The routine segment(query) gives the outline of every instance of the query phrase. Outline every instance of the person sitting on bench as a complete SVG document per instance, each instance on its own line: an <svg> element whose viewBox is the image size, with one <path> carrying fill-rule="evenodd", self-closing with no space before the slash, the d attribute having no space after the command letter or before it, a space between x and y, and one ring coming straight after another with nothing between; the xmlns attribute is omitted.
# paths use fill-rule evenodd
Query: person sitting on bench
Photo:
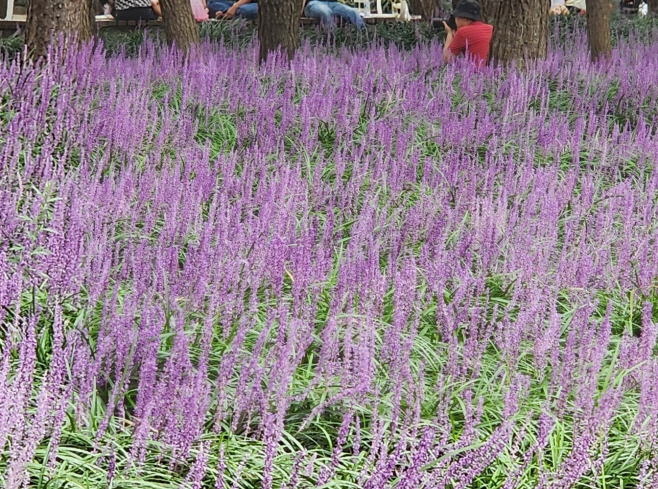
<svg viewBox="0 0 658 489"><path fill-rule="evenodd" d="M303 12L306 17L320 20L321 25L327 27L334 26L334 22L333 18L337 17L341 18L360 29L364 28L365 24L359 13L356 9L336 1L320 0L308 0L303 8Z"/></svg>
<svg viewBox="0 0 658 489"><path fill-rule="evenodd" d="M159 0L115 0L115 16L116 20L147 21L157 20L161 15Z"/></svg>
<svg viewBox="0 0 658 489"><path fill-rule="evenodd" d="M256 20L258 16L258 3L254 0L240 0L236 1L228 0L207 0L207 7L211 18L224 19L231 19L234 17L241 17L248 20Z"/></svg>

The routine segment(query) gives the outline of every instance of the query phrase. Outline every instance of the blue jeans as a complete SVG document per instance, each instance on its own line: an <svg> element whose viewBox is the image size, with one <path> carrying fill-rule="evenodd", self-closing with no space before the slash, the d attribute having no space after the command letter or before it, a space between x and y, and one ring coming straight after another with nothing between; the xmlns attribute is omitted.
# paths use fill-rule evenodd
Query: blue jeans
<svg viewBox="0 0 658 489"><path fill-rule="evenodd" d="M361 30L365 25L357 10L341 3L334 1L310 0L306 5L304 9L304 16L311 18L320 19L321 24L325 26L329 26L333 25L333 16L339 17L354 25Z"/></svg>
<svg viewBox="0 0 658 489"><path fill-rule="evenodd" d="M210 18L215 18L216 13L220 12L224 13L236 3L230 0L210 0L206 2L209 11ZM253 2L243 5L238 8L236 14L238 16L250 20L256 20L258 16L258 4Z"/></svg>

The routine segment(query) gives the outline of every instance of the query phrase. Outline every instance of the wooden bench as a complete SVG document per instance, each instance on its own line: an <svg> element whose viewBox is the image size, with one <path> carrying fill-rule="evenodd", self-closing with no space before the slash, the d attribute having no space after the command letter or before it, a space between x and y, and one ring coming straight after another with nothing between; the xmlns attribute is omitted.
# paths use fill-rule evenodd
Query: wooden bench
<svg viewBox="0 0 658 489"><path fill-rule="evenodd" d="M96 23L98 28L110 28L120 30L154 27L163 27L163 21L159 20L151 21L137 21L117 20L109 18L105 18L99 19L97 15ZM317 19L305 18L301 18L301 25L313 25L318 23ZM216 24L220 22L229 22L231 21L214 20L210 20L206 23L212 24ZM257 22L251 21L246 21L247 24L254 24Z"/></svg>
<svg viewBox="0 0 658 489"><path fill-rule="evenodd" d="M26 23L26 15L14 14L12 19L0 19L0 37L4 37L4 35L10 35L19 30L23 28Z"/></svg>
<svg viewBox="0 0 658 489"><path fill-rule="evenodd" d="M161 20L144 22L108 19L106 18L98 19L105 16L97 16L97 26L100 28L112 28L122 30L150 27L160 27L164 24ZM372 14L371 16L363 17L364 22L368 24L376 24L399 21L397 14ZM311 26L319 24L319 19L315 19L306 17L302 17L300 21L302 26ZM411 16L410 21L417 21L421 20L421 16ZM223 20L209 20L211 24L222 22L231 22ZM246 21L250 24L255 24L255 21Z"/></svg>
<svg viewBox="0 0 658 489"><path fill-rule="evenodd" d="M116 20L110 16L102 15L97 15L96 20L97 28L102 29L130 30L141 28L154 27L158 28L163 26L162 21L150 21L146 22L134 21ZM12 18L4 19L0 19L0 33L13 33L23 28L26 23L26 15L13 13ZM365 24L378 24L402 21L398 14L377 13L363 18ZM319 24L319 20L305 17L300 20L302 26L313 26ZM411 16L407 21L417 22L421 20L421 16ZM209 23L228 22L220 20L210 20Z"/></svg>

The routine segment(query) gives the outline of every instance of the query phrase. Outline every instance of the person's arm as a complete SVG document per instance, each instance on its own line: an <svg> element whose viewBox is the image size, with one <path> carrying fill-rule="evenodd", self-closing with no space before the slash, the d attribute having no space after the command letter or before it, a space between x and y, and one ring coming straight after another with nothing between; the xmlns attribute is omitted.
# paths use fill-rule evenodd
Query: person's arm
<svg viewBox="0 0 658 489"><path fill-rule="evenodd" d="M445 29L447 33L446 41L444 46L443 55L444 62L449 63L454 59L454 56L450 50L450 47L454 38L453 30L448 26L446 22L443 22Z"/></svg>
<svg viewBox="0 0 658 489"><path fill-rule="evenodd" d="M463 35L461 29L456 32L451 30L446 26L448 30L448 34L444 48L444 60L447 64L453 61L455 57L464 52L466 48L466 40Z"/></svg>
<svg viewBox="0 0 658 489"><path fill-rule="evenodd" d="M239 0L231 6L225 13L223 17L224 18L228 20L229 19L233 18L236 14L239 7L246 4L251 3L251 0Z"/></svg>

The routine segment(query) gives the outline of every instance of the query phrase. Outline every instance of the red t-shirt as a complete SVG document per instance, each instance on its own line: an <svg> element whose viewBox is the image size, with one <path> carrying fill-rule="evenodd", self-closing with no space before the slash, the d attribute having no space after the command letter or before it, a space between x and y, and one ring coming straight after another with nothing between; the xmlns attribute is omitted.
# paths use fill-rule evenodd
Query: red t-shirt
<svg viewBox="0 0 658 489"><path fill-rule="evenodd" d="M449 48L452 54L457 55L464 53L471 59L479 65L487 62L490 44L493 32L493 26L484 23L479 21L475 21L469 25L459 28L455 34Z"/></svg>

